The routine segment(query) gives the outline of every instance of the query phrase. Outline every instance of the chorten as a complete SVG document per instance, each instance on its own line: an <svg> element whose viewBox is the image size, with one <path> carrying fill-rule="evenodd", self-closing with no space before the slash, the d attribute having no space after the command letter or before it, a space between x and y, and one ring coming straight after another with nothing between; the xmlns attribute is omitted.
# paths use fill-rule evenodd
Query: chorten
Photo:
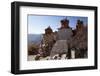
<svg viewBox="0 0 100 76"><path fill-rule="evenodd" d="M68 52L68 43L71 38L72 34L73 34L72 31L69 26L69 20L68 19L65 19L61 20L61 27L58 29L57 34L57 38L56 42L53 47L51 51L50 56L52 57L57 54L62 54L63 53L67 54Z"/></svg>

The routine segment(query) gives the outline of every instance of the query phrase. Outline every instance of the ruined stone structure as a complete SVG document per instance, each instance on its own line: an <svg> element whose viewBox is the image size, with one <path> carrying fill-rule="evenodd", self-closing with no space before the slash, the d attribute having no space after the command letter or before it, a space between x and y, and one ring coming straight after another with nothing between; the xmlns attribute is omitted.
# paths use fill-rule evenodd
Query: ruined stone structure
<svg viewBox="0 0 100 76"><path fill-rule="evenodd" d="M55 55L56 54L66 53L67 55L68 51L68 42L72 35L73 34L71 28L69 26L69 20L65 19L61 20L61 26L58 30L57 34L57 38L56 42L53 47L50 54L51 57Z"/></svg>
<svg viewBox="0 0 100 76"><path fill-rule="evenodd" d="M76 49L75 54L75 58L80 58L83 57L81 58L87 57L87 49L88 45L87 47L88 42L87 33L88 33L87 30L87 25L86 27L83 23L83 21L79 20L77 20L76 28L73 33L74 33L74 35L71 40L70 43L70 48L72 48Z"/></svg>
<svg viewBox="0 0 100 76"><path fill-rule="evenodd" d="M50 55L51 50L55 41L54 34L50 26L49 27L45 29L45 34L43 36L43 41L44 49L42 49L46 51L45 52L46 56Z"/></svg>
<svg viewBox="0 0 100 76"><path fill-rule="evenodd" d="M62 20L61 21L61 27L57 30L59 31L53 32L51 27L49 25L49 27L45 29L45 34L43 36L43 44L42 42L43 46L43 49L45 53L46 56L50 56L52 57L57 54L65 54L69 55L69 59L71 56L71 49L76 48L86 48L87 50L87 28L84 28L84 26L83 21L79 20L77 20L76 29L74 30L73 31L69 25L69 21L68 19L64 19ZM85 54L83 52L79 52L75 51L75 56L78 57L82 57L80 56Z"/></svg>
<svg viewBox="0 0 100 76"><path fill-rule="evenodd" d="M43 38L40 44L38 45L40 46L30 45L32 46L28 47L28 50L30 50L28 54L31 55L33 56L29 56L28 60L57 60L68 59L83 58L87 58L88 56L88 37L87 39L88 30L87 26L84 25L83 21L79 20L76 21L78 22L74 25L76 25L76 29L72 30L70 26L69 25L69 21L68 19L64 19L60 21L61 23L61 27L57 29L59 30L54 32L53 32L52 28L50 26L45 29L45 33L43 34ZM33 51L34 49L34 53Z"/></svg>

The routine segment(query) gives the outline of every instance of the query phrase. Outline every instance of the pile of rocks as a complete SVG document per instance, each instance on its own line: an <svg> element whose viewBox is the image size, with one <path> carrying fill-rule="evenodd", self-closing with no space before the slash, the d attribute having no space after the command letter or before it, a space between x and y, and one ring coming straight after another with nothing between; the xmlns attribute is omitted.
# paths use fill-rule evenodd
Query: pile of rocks
<svg viewBox="0 0 100 76"><path fill-rule="evenodd" d="M38 61L36 60L61 60L68 59L67 54L55 54L55 55L51 57L52 56L48 56L44 57L40 56L40 54L36 54L38 55L28 56L28 60L30 61L34 60Z"/></svg>

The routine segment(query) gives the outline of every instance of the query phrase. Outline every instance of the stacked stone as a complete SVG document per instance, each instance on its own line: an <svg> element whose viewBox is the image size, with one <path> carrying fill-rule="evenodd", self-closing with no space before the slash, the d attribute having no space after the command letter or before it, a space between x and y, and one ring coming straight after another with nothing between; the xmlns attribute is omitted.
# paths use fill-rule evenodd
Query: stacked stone
<svg viewBox="0 0 100 76"><path fill-rule="evenodd" d="M69 26L69 20L65 19L63 20L61 20L61 26L58 31L57 34L57 38L56 42L53 47L51 51L50 56L52 57L57 54L62 54L63 53L68 54L68 42L72 35L73 34L71 28Z"/></svg>

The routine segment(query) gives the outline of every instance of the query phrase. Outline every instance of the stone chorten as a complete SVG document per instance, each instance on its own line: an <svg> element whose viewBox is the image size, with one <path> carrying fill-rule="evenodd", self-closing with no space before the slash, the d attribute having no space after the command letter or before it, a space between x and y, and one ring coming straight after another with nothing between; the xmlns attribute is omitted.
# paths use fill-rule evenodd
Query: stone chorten
<svg viewBox="0 0 100 76"><path fill-rule="evenodd" d="M56 42L53 47L51 51L50 56L53 57L54 55L59 54L66 53L67 55L68 51L68 42L72 35L72 31L69 26L69 20L68 19L65 19L61 20L61 27L58 29L57 34L57 38Z"/></svg>

